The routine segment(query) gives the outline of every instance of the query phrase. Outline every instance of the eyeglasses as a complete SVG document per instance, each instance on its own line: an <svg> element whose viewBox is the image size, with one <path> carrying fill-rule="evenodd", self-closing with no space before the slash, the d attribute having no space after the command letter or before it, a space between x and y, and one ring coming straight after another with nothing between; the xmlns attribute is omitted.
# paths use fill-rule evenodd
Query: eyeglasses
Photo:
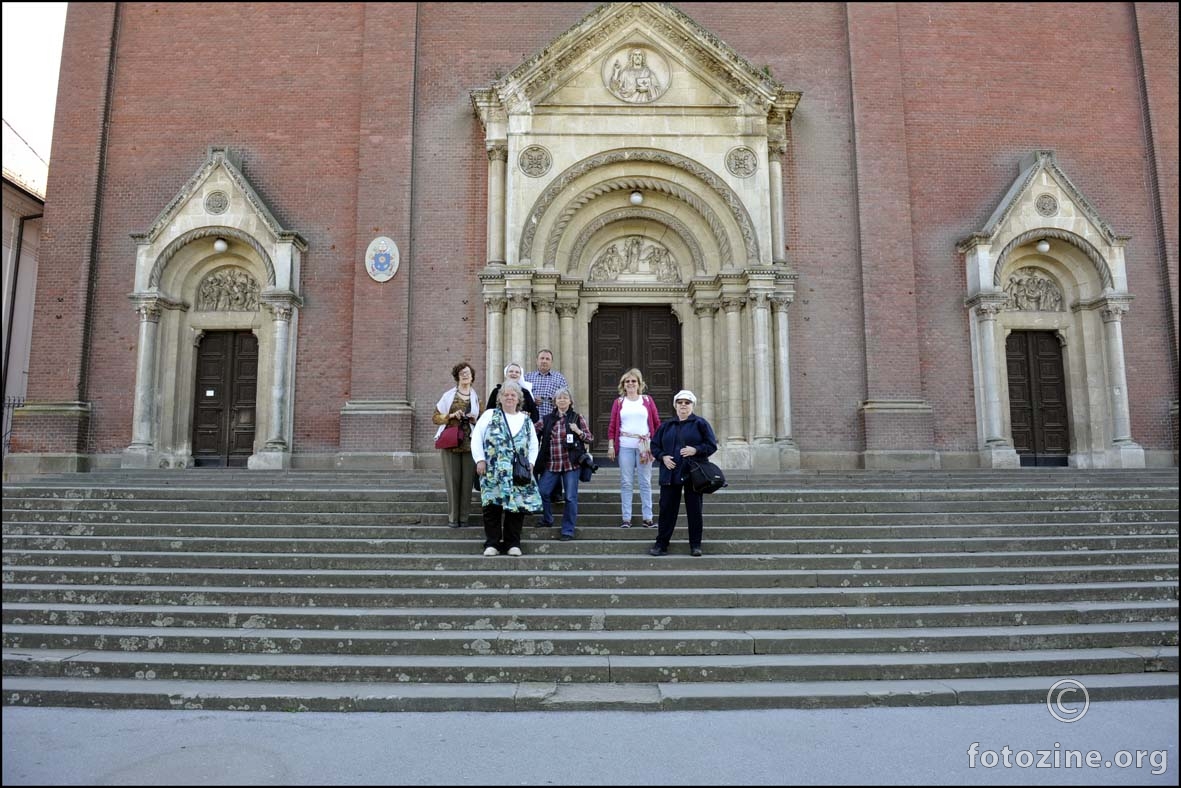
<svg viewBox="0 0 1181 788"><path fill-rule="evenodd" d="M676 400L675 403L677 405L689 405L694 404L689 400Z"/></svg>

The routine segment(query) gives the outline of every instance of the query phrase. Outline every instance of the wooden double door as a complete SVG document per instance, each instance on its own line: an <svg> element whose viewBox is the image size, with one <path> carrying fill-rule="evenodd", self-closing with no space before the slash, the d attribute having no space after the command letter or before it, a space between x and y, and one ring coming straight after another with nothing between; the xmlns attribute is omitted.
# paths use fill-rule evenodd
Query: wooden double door
<svg viewBox="0 0 1181 788"><path fill-rule="evenodd" d="M254 450L258 361L258 341L251 331L209 331L203 337L198 350L192 438L194 465L209 467L244 467Z"/></svg>
<svg viewBox="0 0 1181 788"><path fill-rule="evenodd" d="M1023 466L1067 466L1069 453L1069 421L1062 350L1056 333L1047 331L1013 331L1007 336L1006 349L1012 441Z"/></svg>
<svg viewBox="0 0 1181 788"><path fill-rule="evenodd" d="M668 306L626 306L622 307L601 307L591 321L589 341L590 406L586 414L596 440L594 450L598 460L605 459L609 421L613 403L618 396L619 381L624 372L633 367L640 370L647 385L646 393L654 397L663 419L672 414L672 397L683 385L680 322Z"/></svg>

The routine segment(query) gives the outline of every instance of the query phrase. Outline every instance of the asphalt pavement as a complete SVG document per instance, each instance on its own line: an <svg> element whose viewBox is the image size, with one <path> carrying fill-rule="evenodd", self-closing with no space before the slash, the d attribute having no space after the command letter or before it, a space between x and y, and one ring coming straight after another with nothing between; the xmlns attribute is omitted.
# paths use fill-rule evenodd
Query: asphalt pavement
<svg viewBox="0 0 1181 788"><path fill-rule="evenodd" d="M447 785L702 785L869 784L1050 785L1178 785L1178 701L1095 701L1074 723L1059 722L1044 704L998 706L682 712L318 713L100 710L4 707L3 712L3 785L344 785L348 784Z"/></svg>

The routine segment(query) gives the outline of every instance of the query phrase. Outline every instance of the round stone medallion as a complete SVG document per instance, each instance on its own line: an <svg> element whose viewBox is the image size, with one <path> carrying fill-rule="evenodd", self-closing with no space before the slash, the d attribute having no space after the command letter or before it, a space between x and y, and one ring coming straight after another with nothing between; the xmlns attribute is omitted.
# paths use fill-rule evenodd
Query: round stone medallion
<svg viewBox="0 0 1181 788"><path fill-rule="evenodd" d="M1052 195L1048 193L1043 193L1036 198L1035 207L1038 213L1045 217L1052 217L1057 215L1059 211L1059 205L1057 199Z"/></svg>
<svg viewBox="0 0 1181 788"><path fill-rule="evenodd" d="M544 176L552 168L552 157L547 149L539 145L532 145L522 150L519 159L519 167L525 175L533 178Z"/></svg>
<svg viewBox="0 0 1181 788"><path fill-rule="evenodd" d="M228 195L223 191L218 190L210 193L206 198L204 202L204 206L207 213L214 215L222 214L228 209L229 201Z"/></svg>

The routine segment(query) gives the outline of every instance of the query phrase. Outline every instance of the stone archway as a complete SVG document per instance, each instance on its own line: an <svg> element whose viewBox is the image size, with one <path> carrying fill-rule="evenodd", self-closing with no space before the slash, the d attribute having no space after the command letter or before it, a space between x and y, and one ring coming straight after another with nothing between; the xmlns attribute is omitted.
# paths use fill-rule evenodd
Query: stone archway
<svg viewBox="0 0 1181 788"><path fill-rule="evenodd" d="M145 234L137 235L135 290L130 296L139 318L132 442L123 454L123 467L181 468L191 466L197 348L206 331L250 331L258 340L257 404L254 450L247 463L250 468L286 468L290 463L296 323L301 299L297 296L299 260L307 244L296 234L282 228L254 193L227 150L213 148L206 161Z"/></svg>

